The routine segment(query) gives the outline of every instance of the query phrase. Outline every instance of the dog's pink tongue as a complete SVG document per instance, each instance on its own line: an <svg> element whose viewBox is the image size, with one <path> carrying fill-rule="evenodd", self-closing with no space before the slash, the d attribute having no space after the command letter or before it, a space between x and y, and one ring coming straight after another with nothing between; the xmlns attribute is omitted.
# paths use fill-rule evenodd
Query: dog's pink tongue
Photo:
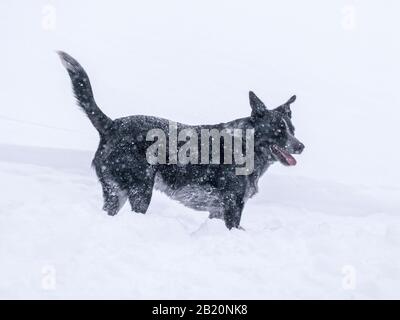
<svg viewBox="0 0 400 320"><path fill-rule="evenodd" d="M283 154L287 162L290 166L295 166L297 163L296 159L288 153L287 152L283 152Z"/></svg>
<svg viewBox="0 0 400 320"><path fill-rule="evenodd" d="M279 152L281 156L285 159L287 165L289 166L293 166L297 164L297 162L295 158L289 153L285 150L276 145L273 146L276 151Z"/></svg>

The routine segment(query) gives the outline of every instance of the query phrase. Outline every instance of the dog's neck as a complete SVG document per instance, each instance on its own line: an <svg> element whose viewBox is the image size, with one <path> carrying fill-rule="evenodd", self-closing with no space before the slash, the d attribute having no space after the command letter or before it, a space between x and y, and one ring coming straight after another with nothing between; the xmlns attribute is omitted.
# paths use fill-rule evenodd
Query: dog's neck
<svg viewBox="0 0 400 320"><path fill-rule="evenodd" d="M268 147L260 145L256 145L254 151L255 159L255 166L254 173L259 177L263 175L270 165L271 165L277 160L275 160L270 152Z"/></svg>

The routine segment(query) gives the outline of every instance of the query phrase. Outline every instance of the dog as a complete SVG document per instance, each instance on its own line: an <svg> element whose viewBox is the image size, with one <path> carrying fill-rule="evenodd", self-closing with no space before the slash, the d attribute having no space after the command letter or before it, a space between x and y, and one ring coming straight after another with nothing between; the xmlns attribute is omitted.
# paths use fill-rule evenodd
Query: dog
<svg viewBox="0 0 400 320"><path fill-rule="evenodd" d="M112 120L102 112L95 102L90 82L87 73L77 61L65 52L59 51L59 56L70 77L74 94L77 102L99 133L100 142L92 163L102 187L104 202L103 209L110 215L115 216L128 199L133 212L145 214L148 209L154 188L163 192L173 199L192 209L209 212L209 217L223 219L228 229L240 228L241 215L246 201L258 192L258 180L274 162L279 162L287 167L297 165L293 154L301 154L305 146L294 136L295 129L292 122L291 104L297 99L293 95L287 102L272 110L268 110L262 101L251 90L248 94L252 113L249 117L215 125L190 126L178 123L177 130L191 129L198 133L203 129L215 128L219 130L230 129L254 130L254 168L249 175L237 175L235 169L235 163L229 164L180 164L162 163L150 164L146 156L146 152L151 144L146 138L147 133L155 127L168 132L169 120L150 116L138 115L125 117ZM219 147L223 150L226 143L224 139Z"/></svg>

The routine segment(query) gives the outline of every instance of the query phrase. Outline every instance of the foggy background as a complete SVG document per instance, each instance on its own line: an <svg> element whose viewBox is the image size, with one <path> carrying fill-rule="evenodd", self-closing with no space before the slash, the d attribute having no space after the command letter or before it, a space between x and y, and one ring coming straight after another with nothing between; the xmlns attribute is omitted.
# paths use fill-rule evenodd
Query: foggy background
<svg viewBox="0 0 400 320"><path fill-rule="evenodd" d="M397 167L400 160L398 137L400 45L398 14L400 7L397 1L336 1L332 2L310 1L100 1L39 1L3 0L0 4L1 71L0 76L0 144L11 144L96 151L98 141L97 132L75 104L68 76L54 50L66 51L78 60L89 74L97 103L106 114L112 118L136 114L154 115L190 124L212 124L250 115L247 91L252 90L272 109L296 94L298 98L292 108L297 137L307 146L294 169L274 165L270 170L281 174L330 179L355 184L399 186L400 172Z"/></svg>

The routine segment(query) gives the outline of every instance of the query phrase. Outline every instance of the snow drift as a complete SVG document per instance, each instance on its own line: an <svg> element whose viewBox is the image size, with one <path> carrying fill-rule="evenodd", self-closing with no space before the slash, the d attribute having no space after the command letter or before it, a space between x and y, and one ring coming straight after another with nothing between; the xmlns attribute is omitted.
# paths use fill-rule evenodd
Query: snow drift
<svg viewBox="0 0 400 320"><path fill-rule="evenodd" d="M0 200L0 298L136 298L192 299L340 298L398 298L400 294L400 222L396 213L400 207L396 188L380 189L293 176L288 176L266 173L261 182L259 195L249 201L244 211L242 224L246 231L236 230L228 231L222 221L207 219L207 213L192 211L156 192L147 215L131 213L127 205L116 217L109 217L101 209L101 190L94 173L89 167L91 155L81 151L18 147L1 145L0 150L0 182L2 193Z"/></svg>

